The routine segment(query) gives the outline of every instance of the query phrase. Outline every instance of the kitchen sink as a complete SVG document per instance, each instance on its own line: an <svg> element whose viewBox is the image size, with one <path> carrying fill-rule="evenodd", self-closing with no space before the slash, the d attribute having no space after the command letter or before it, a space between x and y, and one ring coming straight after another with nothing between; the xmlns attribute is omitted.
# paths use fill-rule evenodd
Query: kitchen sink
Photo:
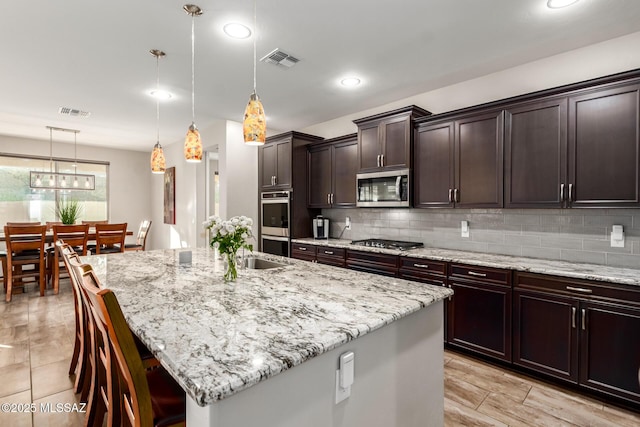
<svg viewBox="0 0 640 427"><path fill-rule="evenodd" d="M250 259L247 260L248 268L251 269L269 269L281 267L284 267L288 264L283 264L259 258L253 258L253 261Z"/></svg>

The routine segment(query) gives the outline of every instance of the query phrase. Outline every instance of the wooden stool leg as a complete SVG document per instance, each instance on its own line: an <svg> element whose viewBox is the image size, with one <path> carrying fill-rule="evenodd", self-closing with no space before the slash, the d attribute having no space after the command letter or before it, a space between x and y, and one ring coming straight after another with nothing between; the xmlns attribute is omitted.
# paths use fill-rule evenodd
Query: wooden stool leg
<svg viewBox="0 0 640 427"><path fill-rule="evenodd" d="M5 275L5 283L7 288L6 289L6 296L5 298L6 302L10 302L12 297L12 287L13 281L12 272L12 268L7 268Z"/></svg>
<svg viewBox="0 0 640 427"><path fill-rule="evenodd" d="M45 292L46 280L46 267L43 258L39 263L39 280L40 292L40 296L44 296Z"/></svg>

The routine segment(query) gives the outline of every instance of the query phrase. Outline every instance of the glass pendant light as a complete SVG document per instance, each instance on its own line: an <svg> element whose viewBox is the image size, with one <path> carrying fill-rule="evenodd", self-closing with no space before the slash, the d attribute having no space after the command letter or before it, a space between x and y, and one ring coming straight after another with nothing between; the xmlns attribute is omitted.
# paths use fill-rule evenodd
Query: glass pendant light
<svg viewBox="0 0 640 427"><path fill-rule="evenodd" d="M160 112L159 105L160 101L158 97L156 97L157 139L157 141L153 148L150 161L151 171L154 174L162 174L165 172L166 164L164 153L159 141L160 117ZM159 91L159 59L165 56L165 52L155 49L153 49L149 52L156 57L157 67L156 91Z"/></svg>
<svg viewBox="0 0 640 427"><path fill-rule="evenodd" d="M263 106L256 92L256 65L257 61L256 52L256 47L257 31L256 20L257 11L256 1L254 0L254 17L253 40L253 92L250 96L250 98L245 110L243 124L243 132L245 144L255 146L264 145L266 137L266 119Z"/></svg>
<svg viewBox="0 0 640 427"><path fill-rule="evenodd" d="M197 163L201 162L203 154L202 142L201 141L200 134L195 124L195 39L195 17L203 14L202 10L196 5L188 4L183 6L183 10L188 14L192 16L191 47L192 61L192 122L188 129L184 145L184 154L186 162L192 162Z"/></svg>

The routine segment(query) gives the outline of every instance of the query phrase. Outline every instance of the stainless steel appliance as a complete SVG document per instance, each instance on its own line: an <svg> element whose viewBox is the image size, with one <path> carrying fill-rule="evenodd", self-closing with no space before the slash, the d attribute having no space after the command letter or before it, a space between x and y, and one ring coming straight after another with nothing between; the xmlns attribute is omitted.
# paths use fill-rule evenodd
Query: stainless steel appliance
<svg viewBox="0 0 640 427"><path fill-rule="evenodd" d="M357 174L357 198L356 205L359 207L410 207L410 169L401 169L399 170L365 173L361 173Z"/></svg>
<svg viewBox="0 0 640 427"><path fill-rule="evenodd" d="M380 239L365 239L363 240L355 240L350 243L353 245L371 247L400 250L402 251L407 250L419 248L424 246L424 244L420 242L414 242L400 241Z"/></svg>
<svg viewBox="0 0 640 427"><path fill-rule="evenodd" d="M319 215L312 220L314 239L329 239L329 219L325 218L321 215Z"/></svg>
<svg viewBox="0 0 640 427"><path fill-rule="evenodd" d="M276 192L265 192L261 193L261 203L260 212L261 220L260 224L261 248L263 252L289 257L290 233L290 205L291 191L278 191Z"/></svg>

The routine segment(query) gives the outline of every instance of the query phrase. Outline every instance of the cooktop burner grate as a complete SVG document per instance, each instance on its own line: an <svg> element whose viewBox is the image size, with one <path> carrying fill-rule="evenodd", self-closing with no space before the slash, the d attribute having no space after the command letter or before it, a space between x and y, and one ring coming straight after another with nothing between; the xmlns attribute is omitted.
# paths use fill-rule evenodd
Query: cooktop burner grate
<svg viewBox="0 0 640 427"><path fill-rule="evenodd" d="M390 240L380 239L366 239L362 240L355 240L350 243L353 245L371 247L382 248L386 249L407 250L423 247L425 244L418 242L411 242Z"/></svg>

